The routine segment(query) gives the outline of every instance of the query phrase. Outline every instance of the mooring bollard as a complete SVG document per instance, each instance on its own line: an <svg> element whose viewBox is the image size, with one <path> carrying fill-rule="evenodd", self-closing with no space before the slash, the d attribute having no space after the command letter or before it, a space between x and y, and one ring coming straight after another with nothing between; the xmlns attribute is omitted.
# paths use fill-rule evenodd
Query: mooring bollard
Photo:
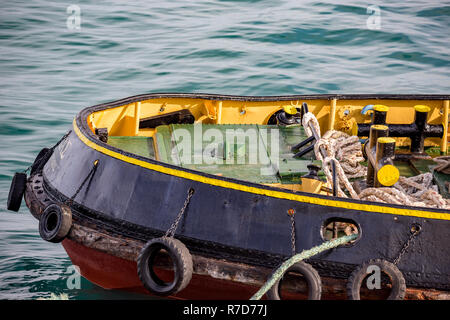
<svg viewBox="0 0 450 320"><path fill-rule="evenodd" d="M375 124L378 125L382 124L388 126L389 130L389 137L407 137L411 139L411 153L424 153L424 142L425 138L432 138L430 137L442 138L444 134L444 128L442 124L431 125L427 123L428 114L431 110L428 106L422 105L417 105L414 107L415 113L415 119L413 123L409 124L386 124L386 114L389 108L385 106L378 105L374 107L374 112L373 119L371 124L358 124L357 136L368 136L370 132L370 127Z"/></svg>
<svg viewBox="0 0 450 320"><path fill-rule="evenodd" d="M367 182L367 187L372 187L391 186L397 182L399 178L399 171L393 164L392 160L395 154L395 139L388 137L389 130L387 126L383 125L372 125L370 129L370 134L368 142L364 146L368 161Z"/></svg>
<svg viewBox="0 0 450 320"><path fill-rule="evenodd" d="M387 113L389 109L390 108L384 105L375 105L373 108L374 111L372 123L375 124L386 124L386 121Z"/></svg>

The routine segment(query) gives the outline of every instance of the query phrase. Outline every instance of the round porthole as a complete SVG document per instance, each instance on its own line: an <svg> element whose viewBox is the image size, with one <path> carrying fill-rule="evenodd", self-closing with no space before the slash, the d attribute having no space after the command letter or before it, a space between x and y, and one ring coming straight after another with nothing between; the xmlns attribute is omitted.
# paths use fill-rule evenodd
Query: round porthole
<svg viewBox="0 0 450 320"><path fill-rule="evenodd" d="M329 241L344 236L348 235L357 234L358 236L356 239L348 243L347 246L353 244L359 240L361 236L361 229L358 223L350 219L341 218L336 216L335 218L331 218L324 221L321 228L321 235L324 241Z"/></svg>

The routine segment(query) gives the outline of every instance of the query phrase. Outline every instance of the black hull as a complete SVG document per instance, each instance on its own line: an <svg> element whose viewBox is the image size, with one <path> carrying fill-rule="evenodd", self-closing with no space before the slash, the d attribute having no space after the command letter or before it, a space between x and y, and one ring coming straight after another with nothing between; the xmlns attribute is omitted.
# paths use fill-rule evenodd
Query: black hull
<svg viewBox="0 0 450 320"><path fill-rule="evenodd" d="M324 223L331 218L349 219L359 227L359 237L355 243L330 250L315 257L309 261L325 276L346 278L355 267L370 259L379 258L394 261L409 238L412 225L421 225L421 231L399 261L398 266L410 286L450 290L450 249L447 244L450 237L450 215L447 210L407 207L323 196L284 190L206 174L169 165L130 154L114 148L98 140L89 130L85 120L91 112L146 98L175 95L152 95L135 97L86 109L77 116L72 131L57 147L43 169L44 192L52 202L63 202L74 195L92 169L95 160L99 160L95 173L81 189L75 198L72 207L76 219L101 226L118 234L144 241L164 234L176 218L185 201L188 191L191 187L195 192L179 225L175 236L183 241L191 251L195 254L272 268L291 255L291 221L287 211L295 209L296 243L297 252L316 246L324 242L321 232ZM281 97L255 97L262 100L279 99ZM388 96L389 99L404 99L405 96ZM213 98L219 97L199 95L192 97ZM227 97L231 99L243 99L243 97Z"/></svg>

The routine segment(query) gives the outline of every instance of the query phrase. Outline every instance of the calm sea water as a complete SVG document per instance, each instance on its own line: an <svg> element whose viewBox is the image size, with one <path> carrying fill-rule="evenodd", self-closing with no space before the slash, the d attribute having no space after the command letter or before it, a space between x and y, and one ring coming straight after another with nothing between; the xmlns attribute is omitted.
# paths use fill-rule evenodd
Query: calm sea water
<svg viewBox="0 0 450 320"><path fill-rule="evenodd" d="M344 6L337 1L219 0L183 1L48 1L0 1L0 299L32 299L65 293L72 299L148 298L144 296L117 291L108 291L82 280L80 289L68 289L67 284L71 262L60 245L48 243L40 239L37 228L38 223L29 213L24 203L19 213L6 211L6 202L11 178L14 172L28 168L41 148L53 145L69 128L76 113L84 107L137 94L153 92L193 92L247 95L266 95L332 93L450 93L450 1L347 1Z"/></svg>

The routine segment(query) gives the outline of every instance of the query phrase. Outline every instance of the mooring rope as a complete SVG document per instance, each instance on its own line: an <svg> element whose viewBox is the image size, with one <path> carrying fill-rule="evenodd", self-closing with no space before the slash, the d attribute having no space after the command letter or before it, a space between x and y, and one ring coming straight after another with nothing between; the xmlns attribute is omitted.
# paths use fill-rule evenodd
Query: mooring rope
<svg viewBox="0 0 450 320"><path fill-rule="evenodd" d="M361 177L366 175L367 169L359 163L365 160L362 155L361 146L358 137L349 135L343 132L334 130L327 131L321 138L320 135L320 127L315 115L309 112L304 115L302 123L306 133L309 137L313 134L311 127L316 131L321 139L315 143L314 150L316 159L322 161L322 168L327 179L328 184L333 185L332 173L330 169L331 163L334 161L338 179L336 188L338 196L348 198L341 188L341 184L349 192L352 198L359 199L358 195L349 181L349 178ZM326 154L325 157L322 155L321 150Z"/></svg>
<svg viewBox="0 0 450 320"><path fill-rule="evenodd" d="M281 266L274 271L266 282L249 300L259 300L278 280L282 278L286 271L293 265L305 259L308 259L322 252L339 246L347 243L355 239L359 236L356 234L352 234L328 241L327 241L320 245L312 248L308 250L305 250L300 253L293 256L281 264Z"/></svg>
<svg viewBox="0 0 450 320"><path fill-rule="evenodd" d="M341 188L345 188L353 199L411 206L443 208L450 209L450 200L444 199L438 191L437 186L433 184L433 177L431 173L426 173L412 177L400 177L398 182L392 187L365 188L361 193L357 194L349 180L352 178L364 177L367 173L367 168L360 163L365 160L363 159L361 145L357 136L350 136L346 133L334 130L330 130L325 133L315 145L314 151L317 159L322 161L322 168L327 179L327 183L331 185L333 184L332 174L330 168L331 162L335 161L338 180L336 188L338 197L348 197ZM317 120L312 112L308 112L304 118L303 125L308 136L312 135L311 125L320 136L320 128ZM450 157L438 157L434 159L438 164L437 169L443 171L447 170L450 166ZM326 157L324 158L320 150L325 150Z"/></svg>
<svg viewBox="0 0 450 320"><path fill-rule="evenodd" d="M425 173L423 174L408 178L401 176L396 184L392 187L369 188L365 189L359 194L359 199L364 200L396 204L403 205L425 207L433 207L437 208L450 209L450 207L448 199L444 199L441 194L439 194L437 186L433 184L433 178L432 173Z"/></svg>
<svg viewBox="0 0 450 320"><path fill-rule="evenodd" d="M450 156L442 156L432 159L438 164L434 169L435 171L444 173L445 174L450 174Z"/></svg>

